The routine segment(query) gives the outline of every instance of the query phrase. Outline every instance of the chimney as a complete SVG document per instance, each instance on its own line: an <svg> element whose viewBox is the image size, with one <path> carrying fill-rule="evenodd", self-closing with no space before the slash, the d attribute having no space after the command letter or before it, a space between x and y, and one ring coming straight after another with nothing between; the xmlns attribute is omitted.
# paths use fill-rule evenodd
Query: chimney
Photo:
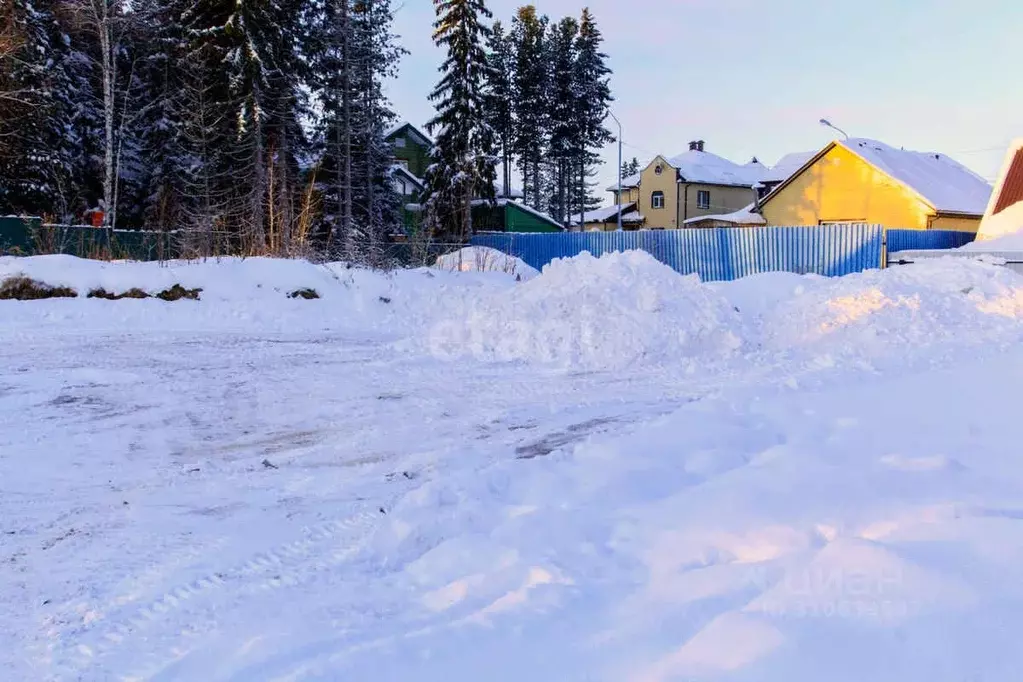
<svg viewBox="0 0 1023 682"><path fill-rule="evenodd" d="M689 144L689 151L697 151L700 144L700 142L696 141L690 141Z"/></svg>
<svg viewBox="0 0 1023 682"><path fill-rule="evenodd" d="M705 143L702 139L697 142L697 150L701 152L705 151L704 150Z"/></svg>

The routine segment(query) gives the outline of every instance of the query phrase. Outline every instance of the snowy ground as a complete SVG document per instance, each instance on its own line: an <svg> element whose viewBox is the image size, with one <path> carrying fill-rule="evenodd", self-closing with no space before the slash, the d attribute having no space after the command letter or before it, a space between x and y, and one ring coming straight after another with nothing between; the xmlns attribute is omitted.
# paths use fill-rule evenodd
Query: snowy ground
<svg viewBox="0 0 1023 682"><path fill-rule="evenodd" d="M1016 397L1023 378L1023 280L1004 268L972 262L932 262L833 280L777 274L709 287L676 275L639 254L558 263L528 283L497 273L410 272L388 276L264 260L174 267L101 265L66 259L0 260L0 279L17 272L76 288L185 285L205 288L201 302L67 300L0 303L0 664L7 680L125 680L239 682L270 680L493 681L996 682L1016 680L1023 655L1014 642L1023 624L1023 593L1017 578L1023 553L1023 484ZM303 285L318 289L320 301L289 300L285 294Z"/></svg>

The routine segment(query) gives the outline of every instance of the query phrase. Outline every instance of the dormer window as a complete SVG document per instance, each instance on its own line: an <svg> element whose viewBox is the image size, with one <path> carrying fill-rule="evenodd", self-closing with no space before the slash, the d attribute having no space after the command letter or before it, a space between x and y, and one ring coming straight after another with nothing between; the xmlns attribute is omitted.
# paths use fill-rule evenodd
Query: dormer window
<svg viewBox="0 0 1023 682"><path fill-rule="evenodd" d="M663 191L656 191L652 193L651 204L653 209L663 209L664 205L665 197Z"/></svg>

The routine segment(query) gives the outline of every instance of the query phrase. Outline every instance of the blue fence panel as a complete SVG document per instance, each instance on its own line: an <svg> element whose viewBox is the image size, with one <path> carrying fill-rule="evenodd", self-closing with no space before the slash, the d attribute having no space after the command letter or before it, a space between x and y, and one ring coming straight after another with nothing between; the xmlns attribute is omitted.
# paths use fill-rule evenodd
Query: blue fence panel
<svg viewBox="0 0 1023 682"><path fill-rule="evenodd" d="M924 230L890 229L887 233L887 249L889 253L906 250L924 250L958 248L974 241L976 237L976 233L958 231L942 230Z"/></svg>
<svg viewBox="0 0 1023 682"><path fill-rule="evenodd" d="M472 244L494 248L520 258L533 267L541 269L556 258L572 257L586 251L597 257L611 252L641 249L682 274L697 274L705 281L729 280L769 271L783 271L838 276L881 266L884 247L884 228L865 224L839 226L689 229L665 231L512 234L492 233L477 235L472 240Z"/></svg>

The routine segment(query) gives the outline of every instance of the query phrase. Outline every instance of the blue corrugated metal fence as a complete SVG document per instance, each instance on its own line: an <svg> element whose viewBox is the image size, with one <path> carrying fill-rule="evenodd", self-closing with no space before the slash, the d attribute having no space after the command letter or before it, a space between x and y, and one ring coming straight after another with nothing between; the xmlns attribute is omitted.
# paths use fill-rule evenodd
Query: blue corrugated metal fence
<svg viewBox="0 0 1023 682"><path fill-rule="evenodd" d="M888 253L907 250L925 250L958 248L974 241L976 237L976 233L942 230L923 230L889 229L887 233L887 249Z"/></svg>
<svg viewBox="0 0 1023 682"><path fill-rule="evenodd" d="M556 258L572 257L586 251L597 257L609 252L642 249L682 274L696 273L705 281L730 280L762 272L785 271L835 276L881 267L884 247L884 228L872 224L816 227L719 228L660 231L560 233L552 234L521 234L491 233L474 236L471 244L493 248L520 258L538 270Z"/></svg>

